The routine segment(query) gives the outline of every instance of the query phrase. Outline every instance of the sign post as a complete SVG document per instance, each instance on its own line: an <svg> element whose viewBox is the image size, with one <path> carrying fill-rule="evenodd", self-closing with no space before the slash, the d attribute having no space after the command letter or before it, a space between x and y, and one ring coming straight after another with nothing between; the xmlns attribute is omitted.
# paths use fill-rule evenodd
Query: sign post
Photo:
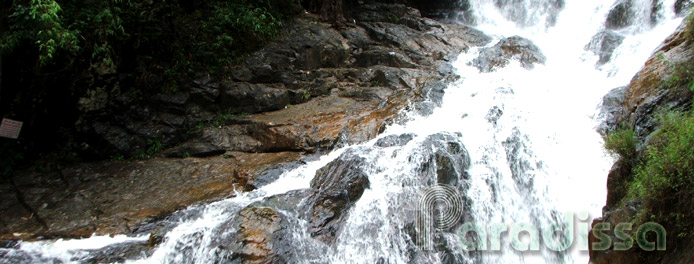
<svg viewBox="0 0 694 264"><path fill-rule="evenodd" d="M0 124L0 137L3 137L13 139L17 139L19 136L23 123L23 122L13 120L5 118L3 118L1 123Z"/></svg>

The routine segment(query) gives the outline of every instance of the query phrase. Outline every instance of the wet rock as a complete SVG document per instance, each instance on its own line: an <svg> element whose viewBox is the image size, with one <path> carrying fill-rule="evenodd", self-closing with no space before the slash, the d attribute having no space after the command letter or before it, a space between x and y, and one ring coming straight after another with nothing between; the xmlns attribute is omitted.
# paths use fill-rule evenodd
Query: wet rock
<svg viewBox="0 0 694 264"><path fill-rule="evenodd" d="M610 132L616 130L621 118L624 114L626 110L624 107L624 98L626 90L626 86L621 86L623 87L618 87L611 90L603 97L599 116L605 121L600 124L597 130L603 135L605 135Z"/></svg>
<svg viewBox="0 0 694 264"><path fill-rule="evenodd" d="M556 22L557 17L560 11L565 7L565 0L534 1L516 0L494 0L495 5L507 19L514 22L519 26L524 27L542 23L548 27L553 26ZM540 21L536 19L539 17L545 17L545 21Z"/></svg>
<svg viewBox="0 0 694 264"><path fill-rule="evenodd" d="M658 13L663 7L662 1L656 0L652 0L650 6L643 10L644 7L642 3L638 2L634 2L634 0L619 0L614 4L609 12L605 22L605 26L607 29L614 30L625 28L642 22L644 17L649 18L644 22L654 25L658 22L659 17ZM676 3L675 7L677 7Z"/></svg>
<svg viewBox="0 0 694 264"><path fill-rule="evenodd" d="M532 69L536 63L544 64L546 59L537 46L533 44L530 40L517 36L512 36L514 37L505 38L500 41L493 47L483 49L480 53L479 57L473 60L472 65L476 67L483 72L489 72L495 69L504 67L509 64L511 59L519 61L522 67L528 69Z"/></svg>
<svg viewBox="0 0 694 264"><path fill-rule="evenodd" d="M129 260L151 256L152 250L148 247L146 243L122 243L120 244L111 245L97 250L90 250L88 257L80 260L80 263L122 263Z"/></svg>
<svg viewBox="0 0 694 264"><path fill-rule="evenodd" d="M301 231L297 231L298 224L297 219L306 219L315 191L311 189L301 189L265 198L261 201L250 204L236 213L237 217L230 218L227 222L219 226L216 231L217 235L212 238L211 248L215 251L215 261L226 263L295 263L301 260L296 245L296 238L301 236Z"/></svg>
<svg viewBox="0 0 694 264"><path fill-rule="evenodd" d="M597 66L599 66L609 62L615 49L620 45L624 39L624 36L621 35L612 31L601 31L592 38L590 43L586 45L585 49L591 51L600 57L598 63L597 61Z"/></svg>
<svg viewBox="0 0 694 264"><path fill-rule="evenodd" d="M634 5L632 0L620 0L615 4L609 12L604 26L608 29L620 29L628 26L634 24L634 16L633 5Z"/></svg>
<svg viewBox="0 0 694 264"><path fill-rule="evenodd" d="M271 166L254 177L254 178L251 182L247 183L254 189L260 188L275 181L284 173L291 170L295 169L304 164L306 164L301 161L292 162L281 164L276 164Z"/></svg>
<svg viewBox="0 0 694 264"><path fill-rule="evenodd" d="M433 81L422 84L422 96L428 100L416 103L414 107L417 112L421 115L426 116L433 114L434 109L441 106L443 98L447 84L443 81Z"/></svg>
<svg viewBox="0 0 694 264"><path fill-rule="evenodd" d="M244 263L286 263L287 261L280 256L274 254L275 246L272 241L276 241L275 235L283 230L282 222L285 216L282 214L270 208L264 207L247 207L238 213L239 217L241 218L237 235L238 240L241 244L241 248L233 252L233 259L239 259Z"/></svg>
<svg viewBox="0 0 694 264"><path fill-rule="evenodd" d="M498 120L503 114L503 110L497 106L493 106L488 112L486 116L487 121L488 121L493 124L496 125Z"/></svg>
<svg viewBox="0 0 694 264"><path fill-rule="evenodd" d="M317 190L317 194L309 218L311 236L326 243L331 244L335 241L337 235L342 227L342 223L347 219L347 212L357 201L369 185L368 176L365 171L367 165L364 159L360 157L353 151L348 151L316 172L316 175L311 182L311 188Z"/></svg>
<svg viewBox="0 0 694 264"><path fill-rule="evenodd" d="M151 248L155 247L163 242L165 238L167 233L171 231L176 226L169 224L159 224L151 232L147 242L147 246Z"/></svg>
<svg viewBox="0 0 694 264"><path fill-rule="evenodd" d="M444 184L457 187L464 191L467 185L463 182L469 177L467 170L470 165L470 158L468 153L462 142L458 139L458 135L445 133L439 133L427 137L422 144L422 149L426 151L428 157L420 169L421 173L421 177L428 179L430 185L437 184Z"/></svg>
<svg viewBox="0 0 694 264"><path fill-rule="evenodd" d="M505 149L507 162L513 178L517 185L525 192L532 191L532 187L534 183L534 177L528 176L534 168L532 163L529 161L529 157L532 157L532 154L526 146L528 140L527 136L521 134L520 130L518 128L514 128L512 134L505 141L501 142Z"/></svg>
<svg viewBox="0 0 694 264"><path fill-rule="evenodd" d="M675 8L676 14L681 15L684 13L685 13L694 6L694 2L693 2L690 0L677 0L675 3Z"/></svg>
<svg viewBox="0 0 694 264"><path fill-rule="evenodd" d="M405 134L397 135L393 135L387 136L378 140L375 144L377 146L382 147L403 146L410 142L414 137L414 134L407 133Z"/></svg>
<svg viewBox="0 0 694 264"><path fill-rule="evenodd" d="M491 37L487 36L484 32L469 26L452 25L448 28L456 33L453 34L460 34L460 36L464 36L464 40L472 46L476 46L477 47L486 45L491 42Z"/></svg>

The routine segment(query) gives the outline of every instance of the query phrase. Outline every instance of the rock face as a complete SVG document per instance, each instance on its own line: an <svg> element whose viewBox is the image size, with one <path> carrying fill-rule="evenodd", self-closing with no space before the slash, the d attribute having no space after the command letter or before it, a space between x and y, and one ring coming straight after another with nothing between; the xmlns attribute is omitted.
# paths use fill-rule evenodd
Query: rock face
<svg viewBox="0 0 694 264"><path fill-rule="evenodd" d="M691 43L687 39L685 26L686 20L675 33L666 39L663 43L646 62L644 67L633 78L627 88L624 99L624 105L627 112L617 120L633 123L637 136L644 138L654 130L655 126L654 113L660 108L664 108L685 111L691 107L692 96L694 92L689 89L688 83L675 84L672 88L668 84L669 80L679 79L683 73L678 72L678 67L689 67L693 61L694 51L691 47Z"/></svg>
<svg viewBox="0 0 694 264"><path fill-rule="evenodd" d="M424 16L430 17L445 18L453 18L457 13L461 13L467 18L472 18L469 14L471 10L471 5L469 0L440 0L436 1L416 0L412 0L408 2L414 7L420 10ZM473 22L474 25L474 20L469 20L465 22Z"/></svg>
<svg viewBox="0 0 694 264"><path fill-rule="evenodd" d="M148 160L111 161L71 166L51 172L28 171L15 174L15 184L0 184L3 191L0 206L2 227L0 237L4 239L62 236L85 236L93 234L130 233L147 223L188 205L205 200L229 196L234 190L243 191L261 187L277 178L283 171L299 164L303 154L331 148L337 144L362 142L378 135L386 125L398 121L398 113L412 102L416 111L427 113L439 102L447 83L456 79L448 62L472 46L486 45L491 39L480 32L465 26L446 24L422 17L418 10L397 4L367 4L354 7L352 24L339 30L320 22L316 16L304 14L289 22L279 40L252 54L230 70L230 77L223 80L204 78L180 86L179 91L163 93L138 101L133 95L102 91L84 100L86 113L78 124L85 135L84 150L95 157L131 156L145 153L159 158ZM312 222L314 235L325 242L333 239L343 212L357 200L369 183L349 168L336 165L328 171L345 174L347 182L316 179ZM418 103L424 98L432 98L434 103ZM88 107L90 102L99 102L98 107Z"/></svg>
<svg viewBox="0 0 694 264"><path fill-rule="evenodd" d="M536 63L544 64L546 60L545 56L541 52L538 47L529 40L518 36L512 36L514 37L504 38L492 47L486 48L480 51L479 57L473 60L472 65L476 67L483 72L489 72L495 69L502 68L508 65L512 59L520 62L522 67L528 69L532 69Z"/></svg>
<svg viewBox="0 0 694 264"><path fill-rule="evenodd" d="M429 155L429 162L424 165L435 164L435 167L425 167L422 176L431 179L436 179L430 184L444 184L458 187L462 187L465 180L469 178L467 171L470 165L470 158L468 153L463 144L455 136L444 133L440 133L429 136L424 142L422 148L426 149ZM431 176L427 175L434 174Z"/></svg>
<svg viewBox="0 0 694 264"><path fill-rule="evenodd" d="M369 169L367 162L360 155L364 150L378 151L378 149L362 148L353 148L342 154L336 159L317 170L309 189L297 190L267 198L259 202L250 205L239 212L239 217L230 219L229 223L220 228L220 232L227 230L238 230L223 236L218 243L235 253L230 259L251 263L291 263L296 262L297 248L292 246L294 237L299 236L302 242L312 244L303 246L319 252L333 246L354 205L369 187ZM453 186L464 192L468 185L465 181L469 178L467 171L470 165L470 159L467 151L456 135L442 133L428 136L421 144L423 158L419 167L420 176L427 179L427 185L446 184ZM444 239L436 238L436 247L449 258L458 259L460 253L451 248ZM414 241L414 215L405 227ZM413 244L412 251L414 255L426 255ZM412 135L405 134L393 138L409 141ZM460 223L473 219L467 213ZM464 211L469 212L470 201L466 201ZM412 210L405 209L402 215L413 214ZM307 242L306 237L316 238Z"/></svg>
<svg viewBox="0 0 694 264"><path fill-rule="evenodd" d="M634 4L634 0L619 0L614 4L609 12L605 23L605 27L610 30L615 30L624 28L630 26L635 25L641 21L638 20L644 17L647 18L650 25L655 25L658 20L658 13L663 7L662 1L656 0L652 0L651 3L650 9L646 10L638 10L639 3Z"/></svg>
<svg viewBox="0 0 694 264"><path fill-rule="evenodd" d="M611 29L619 29L633 24L634 17L635 17L633 9L633 0L620 0L615 4L609 12L605 24L606 28Z"/></svg>
<svg viewBox="0 0 694 264"><path fill-rule="evenodd" d="M691 42L687 38L686 27L687 21L684 21L682 26L659 47L626 87L613 90L603 99L603 112L607 118L606 123L599 128L602 133L613 132L619 123L634 129L638 143L637 152L640 152L651 143L647 140L657 128L657 111L672 110L683 112L691 110L694 91L690 90L691 80L686 82L673 82L673 76L684 73L677 67L691 67L694 56L694 50ZM608 223L614 228L618 223L629 222L641 207L639 200L624 201L627 191L626 186L633 179L632 164L621 160L614 165L609 173L607 183L608 194L602 217L594 220L593 226L599 223ZM694 245L688 241L683 241L668 233L667 252L649 252L643 251L634 246L632 250L624 251L614 250L613 246L606 250L590 250L591 263L649 263L653 262L670 263L687 263L691 261L691 251ZM603 232L614 241L624 241L615 237L613 231ZM591 234L589 238L591 242L599 240ZM677 250L670 248L676 240ZM687 78L683 75L677 78Z"/></svg>
<svg viewBox="0 0 694 264"><path fill-rule="evenodd" d="M242 263L293 263L298 262L294 238L304 232L308 236L316 238L316 247L328 247L333 244L348 216L350 208L360 199L363 193L369 186L369 180L364 170L365 161L354 150L345 153L317 171L309 189L297 190L266 198L250 205L238 212L238 217L231 218L219 228L220 235L212 246L218 248L218 259L223 262ZM306 226L296 221L306 221Z"/></svg>
<svg viewBox="0 0 694 264"><path fill-rule="evenodd" d="M165 92L139 100L134 95L103 91L83 100L85 113L78 124L85 136L81 145L95 157L151 155L157 158L146 160L108 161L70 166L49 172L32 170L16 173L13 183L1 183L0 239L66 236L87 236L93 234L131 233L150 222L193 203L230 196L233 191L245 191L261 187L277 178L282 172L301 163L302 155L333 147L338 144L363 142L378 135L386 125L398 121L399 112L412 104L414 110L427 113L439 102L447 83L456 79L449 62L471 46L485 45L491 40L481 32L465 26L448 24L421 17L418 10L403 5L378 3L355 6L351 11L355 19L346 28L336 29L322 22L314 15L304 14L288 22L279 39L247 57L231 69L228 77L222 80L203 78L190 83L182 83L177 91ZM345 165L335 165L323 173L344 173L345 179L316 180L310 195L314 198L312 225L316 237L327 242L333 238L343 213L358 199L368 184L358 172ZM433 98L433 103L421 103L423 98ZM357 164L358 159L343 162Z"/></svg>
<svg viewBox="0 0 694 264"><path fill-rule="evenodd" d="M444 66L459 53L471 46L486 44L490 39L480 32L465 26L445 24L422 17L418 10L401 5L385 4L358 5L352 11L356 23L340 30L333 29L313 15L304 14L289 23L281 39L254 53L230 70L230 78L223 80L202 79L181 86L178 92L158 94L139 103L127 95L117 94L104 95L108 100L108 106L91 112L80 122L82 130L88 137L85 143L93 153L133 155L148 147L149 142L160 142L166 148L194 139L196 145L211 143L205 149L217 154L220 150L261 152L268 151L310 151L331 146L342 138L354 143L374 137L383 126L392 121L396 114L410 99L421 100L420 93L423 87L438 83L444 84L456 78ZM199 151L195 148L187 150L206 155L206 151ZM168 155L181 157L183 150Z"/></svg>

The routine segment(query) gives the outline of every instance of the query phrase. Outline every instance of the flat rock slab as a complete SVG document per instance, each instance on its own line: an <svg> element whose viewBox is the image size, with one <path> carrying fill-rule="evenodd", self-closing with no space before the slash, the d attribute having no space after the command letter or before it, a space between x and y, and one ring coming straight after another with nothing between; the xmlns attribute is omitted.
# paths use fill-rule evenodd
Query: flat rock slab
<svg viewBox="0 0 694 264"><path fill-rule="evenodd" d="M235 191L245 191L256 176L272 165L299 160L302 154L295 152L263 153L249 153L235 152L225 157L173 159L155 159L139 161L112 161L89 164L83 164L52 173L27 172L23 175L16 176L16 184L30 210L20 203L13 188L8 184L0 184L2 201L0 210L10 213L0 214L0 239L28 239L40 237L84 237L94 234L114 234L131 233L138 226L198 202L234 196Z"/></svg>

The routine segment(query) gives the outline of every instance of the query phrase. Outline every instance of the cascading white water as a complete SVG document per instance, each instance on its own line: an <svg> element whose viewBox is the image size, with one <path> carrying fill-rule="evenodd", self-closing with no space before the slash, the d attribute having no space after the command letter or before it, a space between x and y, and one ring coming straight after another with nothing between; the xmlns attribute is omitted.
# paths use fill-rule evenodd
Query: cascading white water
<svg viewBox="0 0 694 264"><path fill-rule="evenodd" d="M454 232L441 232L445 253L425 253L414 248L410 232L417 202L427 187L436 181L434 152L455 156L445 146L452 144L464 146L470 158L470 167L453 166L459 178L467 219L481 225L527 223L543 228L556 223L558 215L565 212L577 214L576 225L591 223L581 213L586 212L592 217L599 216L606 197L605 186L607 172L613 161L602 149L602 140L596 131L598 106L603 95L612 88L626 84L661 41L677 27L682 19L674 16L674 0L664 0L658 24L645 26L650 19L619 30L626 38L615 51L610 62L596 69L597 56L584 48L595 34L605 28L603 24L613 1L591 0L558 1L554 0L496 1L472 0L471 5L479 29L493 37L492 45L502 38L517 35L533 40L547 58L546 63L527 71L516 62L490 73L481 73L469 63L478 56L480 48L459 56L454 65L462 79L448 87L441 106L427 117L411 113L406 123L390 126L378 139L336 150L283 175L275 182L252 192L240 194L235 198L189 208L152 254L132 261L136 263L212 263L227 253L214 246L219 238L234 232L224 224L246 206L271 196L309 187L316 170L347 152L364 158L370 186L352 208L333 248L311 238L308 232L308 223L293 212L279 210L291 218L294 263L435 263L440 262L475 263L587 263L586 241L577 239L588 230L577 227L573 250L568 253L557 253L546 249L528 253L513 251L508 240L502 240L502 251L466 252ZM31 262L80 262L89 249L95 249L93 241L110 240L104 237L95 237L66 248L64 242L23 242L15 253L30 256ZM374 144L381 138L411 133L412 140L401 146L379 147ZM111 244L142 241L143 237L129 238L111 238ZM514 8L522 11L524 17L514 20ZM642 11L651 1L635 1ZM498 2L510 2L511 6L499 7Z"/></svg>

